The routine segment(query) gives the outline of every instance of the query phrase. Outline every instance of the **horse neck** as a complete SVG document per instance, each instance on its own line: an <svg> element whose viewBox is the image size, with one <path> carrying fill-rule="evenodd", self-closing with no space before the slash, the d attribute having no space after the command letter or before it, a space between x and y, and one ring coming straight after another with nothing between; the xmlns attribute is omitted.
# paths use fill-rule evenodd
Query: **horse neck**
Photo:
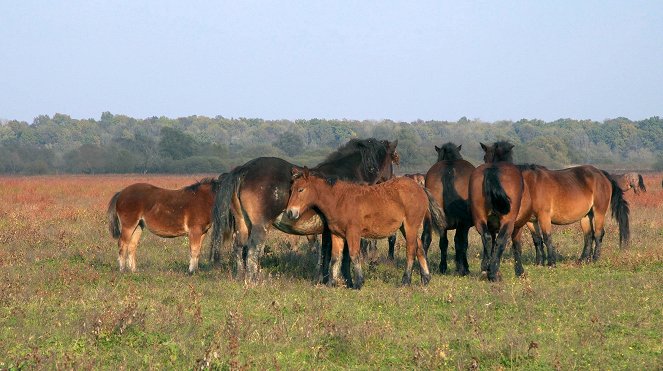
<svg viewBox="0 0 663 371"><path fill-rule="evenodd" d="M317 196L313 202L312 205L318 208L322 213L326 215L330 212L334 213L339 205L338 200L347 190L350 183L339 181L336 182L333 186L327 183L325 179L318 178L316 177L311 179L311 184L315 189Z"/></svg>

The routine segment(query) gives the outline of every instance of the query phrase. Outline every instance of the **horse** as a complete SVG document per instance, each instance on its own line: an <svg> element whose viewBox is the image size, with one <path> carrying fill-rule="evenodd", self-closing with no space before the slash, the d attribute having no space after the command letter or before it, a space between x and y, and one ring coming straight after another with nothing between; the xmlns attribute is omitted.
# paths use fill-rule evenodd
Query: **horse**
<svg viewBox="0 0 663 371"><path fill-rule="evenodd" d="M560 170L551 170L539 165L524 164L518 166L529 191L531 212L536 219L534 223L527 223L532 234L536 251L536 264L545 265L546 255L543 245L547 247L547 264L553 267L556 263L556 253L551 234L552 224L565 225L580 221L584 236L584 246L580 261L599 260L604 230L605 217L610 206L613 216L619 224L620 247L628 243L630 233L629 228L629 205L623 196L624 192L615 178L606 172L589 165L578 166ZM592 244L595 248L592 254Z"/></svg>
<svg viewBox="0 0 663 371"><path fill-rule="evenodd" d="M323 214L332 236L331 277L327 284L335 286L339 276L341 256L345 240L348 246L350 258L355 272L354 289L360 289L364 281L359 254L361 237L374 238L385 238L400 229L406 239L407 249L407 264L402 280L403 285L410 284L415 254L420 266L421 280L424 285L430 281L430 274L422 247L417 235L418 229L425 216L429 215L437 229L445 229L444 214L427 191L409 178L399 177L371 186L357 184L322 175L305 167L301 168L293 167L292 172L293 181L285 215L296 221L308 210L315 208Z"/></svg>
<svg viewBox="0 0 663 371"><path fill-rule="evenodd" d="M212 219L214 227L212 235L212 247L219 246L223 235L233 229L238 232L234 252L237 268L234 276L239 277L244 273L246 282L256 282L266 233L273 226L286 233L302 235L323 234L321 252L318 265L321 281L326 279L324 263L325 250L331 250L331 235L324 225L324 221L315 210L310 210L295 222L282 215L286 208L292 181L292 169L294 165L282 159L273 157L260 157L235 168L223 178L212 211ZM393 161L398 141L379 141L373 138L360 140L353 139L331 154L321 163L314 168L319 173L347 180L372 184L378 181L391 178L393 174Z"/></svg>
<svg viewBox="0 0 663 371"><path fill-rule="evenodd" d="M637 196L641 191L646 193L646 187L642 175L636 172L629 172L621 175L615 174L610 174L610 177L615 180L621 189L625 192L630 189L632 189Z"/></svg>
<svg viewBox="0 0 663 371"><path fill-rule="evenodd" d="M431 193L436 202L444 211L447 223L447 227L440 235L439 245L441 253L441 259L439 267L441 273L447 273L447 254L448 244L447 231L455 229L456 233L454 237L456 270L462 277L470 272L467 258L468 240L468 233L473 224L472 216L470 212L469 197L469 179L475 168L472 164L462 158L460 151L463 146L448 142L440 147L434 146L438 156L437 162L428 170L425 176L425 186ZM424 249L427 255L431 240L431 224L425 221L423 232L421 237Z"/></svg>
<svg viewBox="0 0 663 371"><path fill-rule="evenodd" d="M516 275L521 276L524 272L521 260L521 247L519 238L522 226L529 220L530 215L526 207L521 213L521 202L528 199L521 171L512 162L512 154L513 144L505 141L499 141L490 146L480 143L484 153L484 163L473 170L469 180L469 202L474 226L482 238L483 250L481 268L491 282L501 279L499 268L501 257L510 236L513 241L513 247Z"/></svg>
<svg viewBox="0 0 663 371"><path fill-rule="evenodd" d="M118 241L119 251L118 261L121 272L128 268L131 272L137 271L135 254L143 229L147 227L151 232L161 237L170 238L188 235L190 247L189 273L194 273L198 268L198 263L201 245L204 238L211 225L211 212L215 198L221 184L216 178L207 178L178 190L163 189L147 183L139 183L133 184L116 193L109 202L107 213L111 236Z"/></svg>

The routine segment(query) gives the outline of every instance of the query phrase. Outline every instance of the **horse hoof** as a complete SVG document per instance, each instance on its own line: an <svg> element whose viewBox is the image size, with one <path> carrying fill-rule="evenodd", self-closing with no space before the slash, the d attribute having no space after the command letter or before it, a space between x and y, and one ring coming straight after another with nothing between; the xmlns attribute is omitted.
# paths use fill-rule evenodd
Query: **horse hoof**
<svg viewBox="0 0 663 371"><path fill-rule="evenodd" d="M515 275L518 277L522 277L524 274L525 273L523 268L521 267L516 267L515 271Z"/></svg>
<svg viewBox="0 0 663 371"><path fill-rule="evenodd" d="M411 285L411 277L409 277L406 275L404 275L401 282L402 286L407 286Z"/></svg>
<svg viewBox="0 0 663 371"><path fill-rule="evenodd" d="M421 281L424 286L428 285L431 279L431 275L429 274L422 274L421 277Z"/></svg>

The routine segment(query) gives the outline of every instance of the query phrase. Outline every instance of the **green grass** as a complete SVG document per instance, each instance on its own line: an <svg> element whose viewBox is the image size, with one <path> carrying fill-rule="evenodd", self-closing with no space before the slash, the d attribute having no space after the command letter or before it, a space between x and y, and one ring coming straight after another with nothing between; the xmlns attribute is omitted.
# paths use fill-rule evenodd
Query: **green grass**
<svg viewBox="0 0 663 371"><path fill-rule="evenodd" d="M470 277L435 274L429 286L421 287L417 274L412 287L399 287L403 266L403 249L397 250L398 261L392 263L381 257L377 264L365 265L366 283L361 291L313 285L313 257L302 238L297 250L290 250L278 232L271 233L263 263L263 280L251 288L230 278L228 261L214 268L203 259L200 273L187 276L188 254L185 239L162 239L146 232L138 249L138 274L122 274L117 271L116 247L106 230L103 210L92 210L74 219L53 217L17 218L5 209L0 229L0 369L41 368L166 368L189 369L201 366L225 369L249 368L318 369L362 368L482 369L655 369L663 367L663 220L658 209L633 209L633 245L619 252L614 222L609 222L602 260L595 264L575 265L582 240L577 226L556 228L554 237L563 259L555 269L532 266L533 250L529 241L524 245L526 278L514 278L511 255L507 252L502 266L503 282L489 283L478 278L479 242L475 231L470 231ZM440 259L435 237L429 258L434 272ZM379 244L381 256L386 255L386 240ZM13 237L13 224L24 227ZM455 269L451 250L450 269Z"/></svg>

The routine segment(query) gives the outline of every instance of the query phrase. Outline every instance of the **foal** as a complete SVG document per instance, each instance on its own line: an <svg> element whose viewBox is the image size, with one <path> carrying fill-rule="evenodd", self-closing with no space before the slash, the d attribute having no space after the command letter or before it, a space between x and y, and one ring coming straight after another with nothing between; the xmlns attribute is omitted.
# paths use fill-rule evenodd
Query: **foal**
<svg viewBox="0 0 663 371"><path fill-rule="evenodd" d="M286 212L287 216L296 220L305 212L311 208L316 208L325 218L332 235L331 277L328 284L334 286L339 278L341 257L345 239L347 241L350 258L355 272L354 288L360 289L364 281L359 254L361 237L372 238L386 238L400 228L406 240L407 248L407 265L402 280L402 284L410 284L415 254L418 259L423 284L430 282L430 274L424 253L417 235L418 229L425 217L429 214L439 231L445 227L444 214L429 194L412 179L400 177L372 186L361 185L322 177L311 172L306 168L293 167L293 182Z"/></svg>
<svg viewBox="0 0 663 371"><path fill-rule="evenodd" d="M211 224L211 211L219 185L219 181L213 178L209 178L178 190L163 189L146 183L137 183L129 186L114 195L110 201L107 212L110 232L113 238L118 240L119 252L118 260L121 272L128 268L131 272L136 272L136 262L135 253L143 228L147 227L150 231L159 236L169 238L187 235L190 243L190 257L189 272L192 273L197 270L201 244Z"/></svg>

